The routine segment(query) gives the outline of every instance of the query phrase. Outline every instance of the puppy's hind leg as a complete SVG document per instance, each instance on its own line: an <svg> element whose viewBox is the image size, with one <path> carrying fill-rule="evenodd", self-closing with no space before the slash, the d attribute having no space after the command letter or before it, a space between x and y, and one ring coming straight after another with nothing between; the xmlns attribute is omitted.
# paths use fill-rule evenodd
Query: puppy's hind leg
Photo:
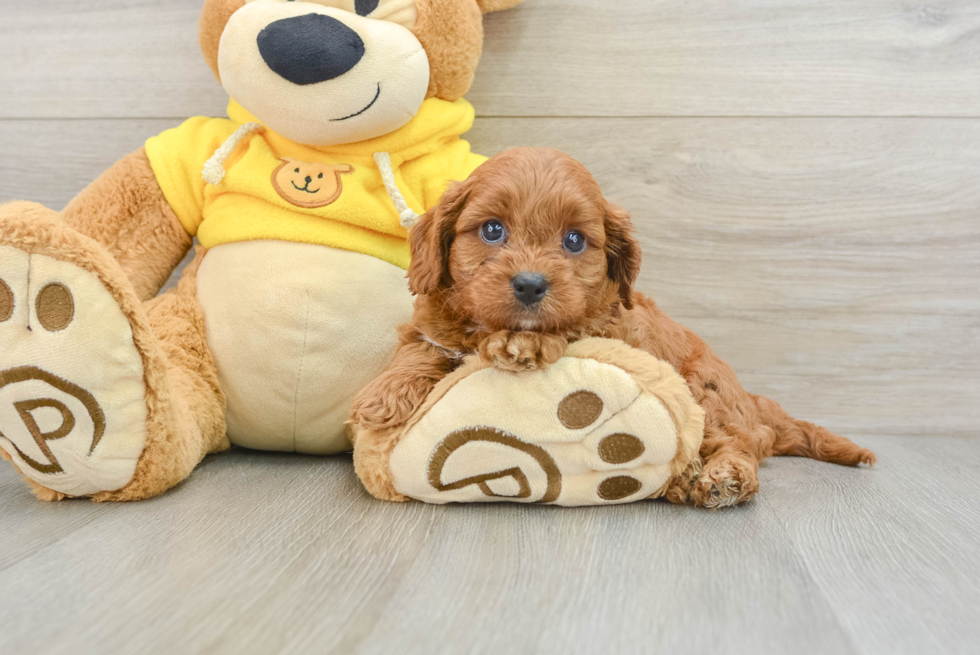
<svg viewBox="0 0 980 655"><path fill-rule="evenodd" d="M876 455L868 449L861 447L846 438L833 433L820 426L790 417L777 402L762 396L753 396L759 410L761 420L774 430L776 438L773 448L773 455L787 455L807 457L821 461L850 466L857 466L861 464L872 465L876 464Z"/></svg>

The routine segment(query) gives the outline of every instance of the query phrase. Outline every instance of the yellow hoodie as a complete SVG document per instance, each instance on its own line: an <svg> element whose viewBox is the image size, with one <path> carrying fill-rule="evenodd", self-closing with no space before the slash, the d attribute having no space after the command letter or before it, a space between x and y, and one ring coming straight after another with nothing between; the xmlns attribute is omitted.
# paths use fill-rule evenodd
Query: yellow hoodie
<svg viewBox="0 0 980 655"><path fill-rule="evenodd" d="M206 247L247 240L270 239L318 244L368 254L407 269L409 258L406 229L399 224L399 214L385 189L374 153L389 152L396 182L410 209L422 214L436 203L451 180L463 180L486 159L471 152L469 143L459 137L471 127L475 111L466 100L450 102L434 98L425 101L417 114L407 125L386 135L357 143L325 147L304 146L286 139L269 130L252 132L240 140L223 163L225 174L218 185L206 183L202 174L205 164L238 128L258 121L233 100L228 107L229 119L197 117L146 141L146 152L163 194L185 229Z"/></svg>

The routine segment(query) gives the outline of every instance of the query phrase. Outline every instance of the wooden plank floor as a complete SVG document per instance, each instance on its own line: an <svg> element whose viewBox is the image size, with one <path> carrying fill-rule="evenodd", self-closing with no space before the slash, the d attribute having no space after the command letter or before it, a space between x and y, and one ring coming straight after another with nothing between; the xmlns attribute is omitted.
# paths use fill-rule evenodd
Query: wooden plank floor
<svg viewBox="0 0 980 655"><path fill-rule="evenodd" d="M609 197L632 211L645 254L639 287L700 334L733 365L748 389L776 397L794 414L823 423L877 450L880 466L860 471L794 459L769 460L761 469L762 494L745 508L713 513L656 503L574 510L517 506L439 507L379 503L360 489L348 457L317 458L236 451L210 458L181 486L159 499L131 505L37 502L11 470L0 466L0 653L230 652L443 653L575 653L701 651L769 653L980 653L980 515L976 471L980 465L980 80L980 4L973 0L926 4L892 0L622 0L528 0L519 9L488 17L485 55L471 95L479 117L470 137L475 150L490 155L513 145L549 145L568 151L592 169ZM39 4L0 0L0 199L25 198L59 208L112 162L190 114L221 115L227 100L196 50L199 0L54 0Z"/></svg>
<svg viewBox="0 0 980 655"><path fill-rule="evenodd" d="M520 506L454 506L399 505L376 502L361 489L347 457L319 458L238 451L209 458L178 490L139 504L37 503L10 470L0 470L3 518L0 546L0 649L5 653L228 653L273 652L446 654L496 652L539 654L628 652L825 653L974 653L979 642L980 577L976 563L980 526L977 504L980 442L971 438L865 438L882 460L875 470L846 469L800 459L768 460L760 471L764 493L744 508L712 512L655 502L600 508L563 509Z"/></svg>

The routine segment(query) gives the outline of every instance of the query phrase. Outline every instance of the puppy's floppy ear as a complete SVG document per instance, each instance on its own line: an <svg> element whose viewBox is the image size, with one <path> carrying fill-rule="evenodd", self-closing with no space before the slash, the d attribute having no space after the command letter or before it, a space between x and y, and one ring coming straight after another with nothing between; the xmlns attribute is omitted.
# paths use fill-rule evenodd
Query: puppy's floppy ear
<svg viewBox="0 0 980 655"><path fill-rule="evenodd" d="M641 251L638 243L632 234L633 228L629 214L624 209L608 203L605 215L605 234L606 238L607 274L610 280L618 284L622 304L627 309L632 308L631 289L639 273L641 261Z"/></svg>
<svg viewBox="0 0 980 655"><path fill-rule="evenodd" d="M454 183L443 195L435 206L419 218L410 231L409 242L411 253L411 262L408 270L409 288L416 296L429 294L440 288L448 288L453 281L449 272L449 259L450 249L455 236L456 223L469 195L469 187L464 183Z"/></svg>

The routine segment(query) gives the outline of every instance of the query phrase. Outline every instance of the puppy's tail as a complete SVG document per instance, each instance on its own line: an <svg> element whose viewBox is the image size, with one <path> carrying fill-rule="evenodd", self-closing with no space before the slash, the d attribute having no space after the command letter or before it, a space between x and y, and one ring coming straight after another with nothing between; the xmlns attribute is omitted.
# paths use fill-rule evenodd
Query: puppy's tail
<svg viewBox="0 0 980 655"><path fill-rule="evenodd" d="M862 464L873 465L877 460L873 452L857 445L848 439L833 433L820 426L790 417L777 402L762 396L754 396L763 422L774 430L776 437L773 450L773 455L786 455L806 457L821 461L851 466Z"/></svg>

